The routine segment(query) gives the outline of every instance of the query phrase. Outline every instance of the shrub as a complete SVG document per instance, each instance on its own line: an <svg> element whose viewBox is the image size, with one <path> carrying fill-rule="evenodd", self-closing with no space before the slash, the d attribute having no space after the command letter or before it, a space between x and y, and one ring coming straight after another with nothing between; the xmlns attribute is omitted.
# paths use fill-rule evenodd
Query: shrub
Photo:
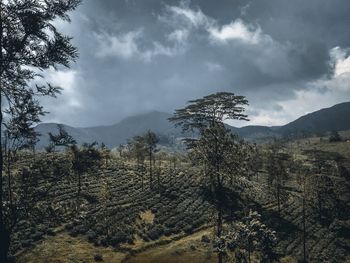
<svg viewBox="0 0 350 263"><path fill-rule="evenodd" d="M164 232L164 227L160 225L154 227L149 231L148 235L151 240L155 240L159 238Z"/></svg>
<svg viewBox="0 0 350 263"><path fill-rule="evenodd" d="M332 131L330 136L329 139L330 142L338 142L342 140L342 139L338 132L336 131Z"/></svg>
<svg viewBox="0 0 350 263"><path fill-rule="evenodd" d="M98 254L94 256L94 260L97 262L99 262L103 261L102 255Z"/></svg>

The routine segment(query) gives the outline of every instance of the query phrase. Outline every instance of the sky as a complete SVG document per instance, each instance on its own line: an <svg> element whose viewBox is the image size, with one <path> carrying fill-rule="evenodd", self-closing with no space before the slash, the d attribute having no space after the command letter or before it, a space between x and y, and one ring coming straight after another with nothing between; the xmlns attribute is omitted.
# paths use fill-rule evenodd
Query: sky
<svg viewBox="0 0 350 263"><path fill-rule="evenodd" d="M50 69L44 73L45 80L64 89L57 99L43 99L44 108L51 113L42 119L47 122L59 122L78 127L115 124L126 117L155 110L172 113L175 109L184 107L187 101L220 91L227 91L246 96L249 102L247 112L251 122L231 122L234 126L253 125L283 125L307 113L350 100L350 0L219 0L186 0L182 1L162 0L84 0L77 10L71 13L71 23L55 20L55 24L61 32L73 37L72 41L79 51L79 59L68 68Z"/></svg>

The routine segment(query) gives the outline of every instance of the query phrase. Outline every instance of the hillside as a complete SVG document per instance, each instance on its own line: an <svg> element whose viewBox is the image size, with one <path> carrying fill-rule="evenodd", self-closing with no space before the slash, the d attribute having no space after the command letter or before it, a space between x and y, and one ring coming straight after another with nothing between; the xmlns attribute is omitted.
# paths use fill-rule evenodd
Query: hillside
<svg viewBox="0 0 350 263"><path fill-rule="evenodd" d="M299 132L305 132L309 134L322 133L333 130L340 131L350 129L350 102L345 102L333 106L329 108L325 108L309 114L303 116L294 121L287 124L283 126L279 129L279 133L284 135L288 135L295 134Z"/></svg>
<svg viewBox="0 0 350 263"><path fill-rule="evenodd" d="M76 139L78 143L98 141L97 142L103 142L110 147L114 147L126 143L127 139L139 134L143 133L150 129L159 135L169 139L179 138L183 136L180 129L174 127L168 120L171 114L157 111L146 113L126 118L118 123L110 126L101 126L82 128L75 128L70 126L64 125L67 131ZM293 135L308 135L324 133L333 130L340 131L350 129L350 102L346 102L305 115L283 126L275 126L271 127L263 126L255 126L251 125L239 128L228 126L233 132L246 139L254 141L265 141L272 138ZM48 139L47 132L55 133L57 130L57 125L53 123L44 123L38 125L35 129L42 135L38 144L38 149L42 148L48 144Z"/></svg>
<svg viewBox="0 0 350 263"><path fill-rule="evenodd" d="M77 128L66 125L63 125L69 134L70 134L76 139L79 144L86 142L90 143L96 141L100 143L104 142L108 147L114 147L124 143L133 136L141 134L150 129L159 135L164 135L168 137L181 137L181 130L174 128L172 124L167 119L172 115L162 112L155 111L126 118L117 124L109 126L101 126L82 128ZM47 134L50 132L55 133L58 131L56 123L42 123L37 126L36 129L41 135L40 140L37 146L39 149L45 147L48 143L49 138Z"/></svg>

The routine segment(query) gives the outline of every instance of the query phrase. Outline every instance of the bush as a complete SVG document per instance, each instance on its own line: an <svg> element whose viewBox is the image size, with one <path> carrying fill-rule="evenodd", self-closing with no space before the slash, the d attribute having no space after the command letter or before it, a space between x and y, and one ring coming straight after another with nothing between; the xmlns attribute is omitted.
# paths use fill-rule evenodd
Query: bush
<svg viewBox="0 0 350 263"><path fill-rule="evenodd" d="M330 136L329 139L330 142L338 142L342 140L342 139L338 132L336 131L332 131Z"/></svg>
<svg viewBox="0 0 350 263"><path fill-rule="evenodd" d="M98 254L94 256L94 260L97 262L99 262L103 261L103 259L101 255L99 254Z"/></svg>
<svg viewBox="0 0 350 263"><path fill-rule="evenodd" d="M159 238L164 232L164 227L160 225L154 227L149 231L148 235L151 240L155 240Z"/></svg>
<svg viewBox="0 0 350 263"><path fill-rule="evenodd" d="M206 243L210 243L210 240L208 236L207 235L203 235L201 238L201 242Z"/></svg>
<svg viewBox="0 0 350 263"><path fill-rule="evenodd" d="M188 225L184 227L184 231L186 234L190 234L193 233L194 228L190 225Z"/></svg>

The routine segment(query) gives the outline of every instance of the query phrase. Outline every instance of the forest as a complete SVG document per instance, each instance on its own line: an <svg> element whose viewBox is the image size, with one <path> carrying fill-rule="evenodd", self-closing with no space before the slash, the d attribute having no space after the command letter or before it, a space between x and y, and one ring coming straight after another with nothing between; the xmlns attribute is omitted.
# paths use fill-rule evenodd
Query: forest
<svg viewBox="0 0 350 263"><path fill-rule="evenodd" d="M40 72L49 68L66 67L78 59L78 50L72 43L72 38L60 33L53 22L57 18L70 22L69 13L79 6L80 0L17 1L0 1L0 105L0 150L0 262L38 263L57 262L263 262L350 262L350 130L330 130L320 133L290 133L260 141L249 140L232 131L228 125L229 121L249 122L247 97L228 91L217 91L188 101L184 106L174 110L168 120L174 128L181 129L181 138L170 139L150 128L115 147L99 142L83 141L69 133L64 125L58 124L54 132L47 132L48 142L43 148L37 146L41 136L35 127L47 113L41 103L42 97L58 97L63 89L49 84L33 84L37 78L44 78Z"/></svg>

